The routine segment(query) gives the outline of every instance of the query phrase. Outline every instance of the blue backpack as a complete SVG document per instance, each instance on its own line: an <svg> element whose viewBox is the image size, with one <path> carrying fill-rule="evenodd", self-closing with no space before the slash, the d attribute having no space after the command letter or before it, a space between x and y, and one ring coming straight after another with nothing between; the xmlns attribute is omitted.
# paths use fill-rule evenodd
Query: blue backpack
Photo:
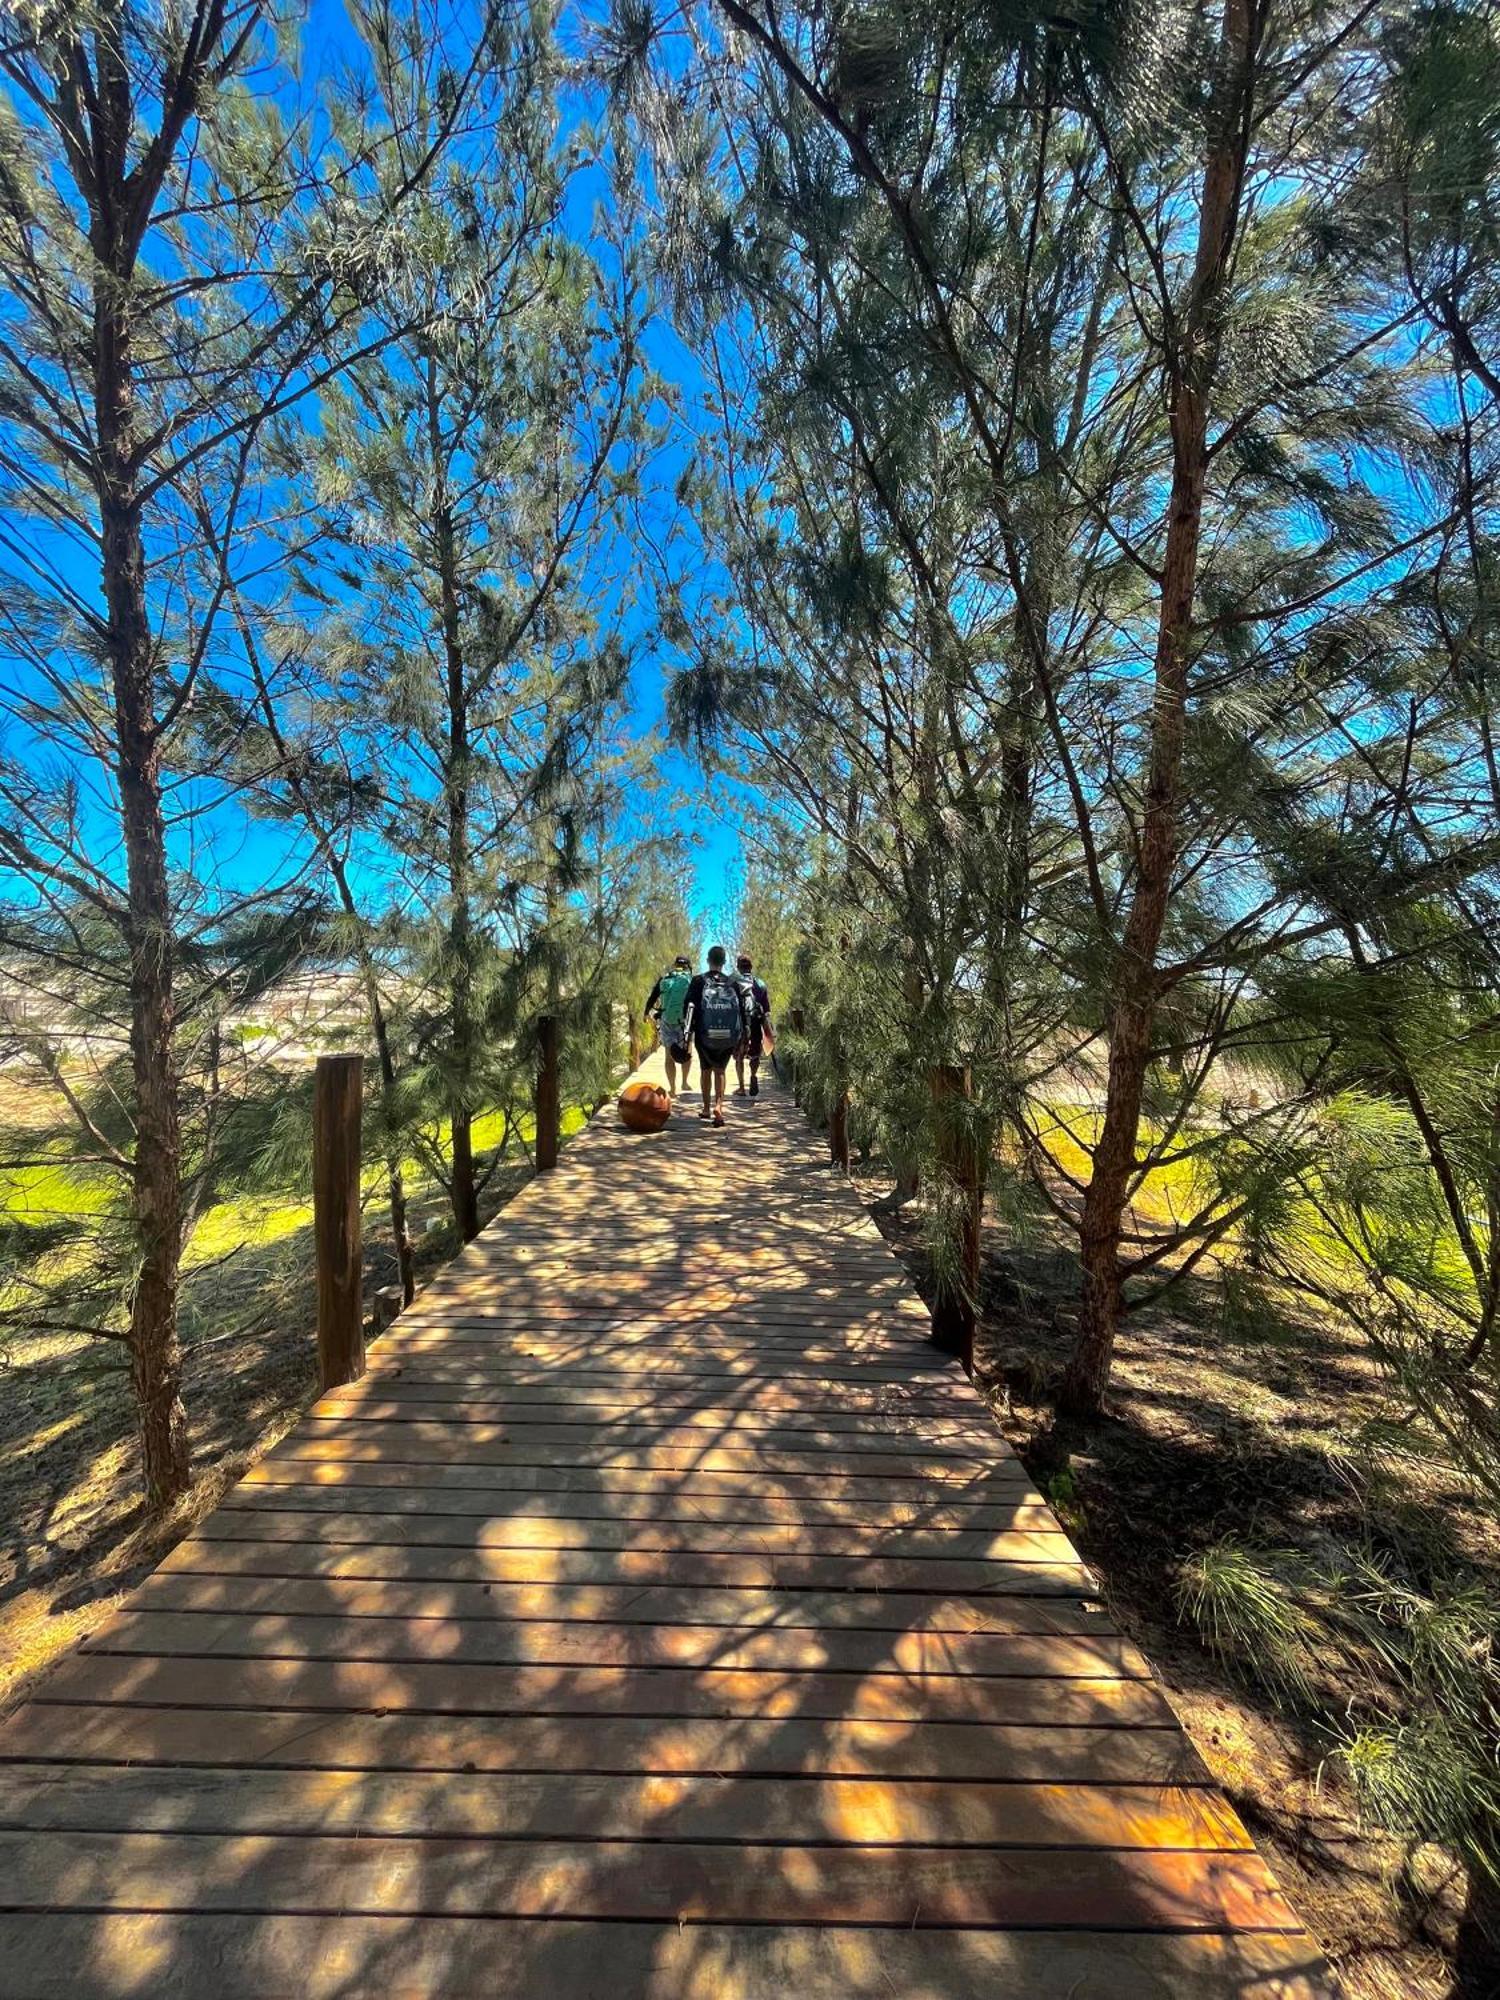
<svg viewBox="0 0 1500 2000"><path fill-rule="evenodd" d="M706 1049L715 1053L730 1053L739 1043L745 1030L740 990L724 974L706 974L695 1029L696 1035Z"/></svg>

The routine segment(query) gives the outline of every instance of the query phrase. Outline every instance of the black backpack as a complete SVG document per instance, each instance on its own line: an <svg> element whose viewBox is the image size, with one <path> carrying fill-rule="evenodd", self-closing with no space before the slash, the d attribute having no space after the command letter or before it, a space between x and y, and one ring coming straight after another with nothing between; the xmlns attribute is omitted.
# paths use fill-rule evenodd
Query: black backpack
<svg viewBox="0 0 1500 2000"><path fill-rule="evenodd" d="M717 1053L732 1051L740 1042L745 1027L741 995L733 983L724 974L707 974L705 978L696 1025L696 1037L707 1050Z"/></svg>

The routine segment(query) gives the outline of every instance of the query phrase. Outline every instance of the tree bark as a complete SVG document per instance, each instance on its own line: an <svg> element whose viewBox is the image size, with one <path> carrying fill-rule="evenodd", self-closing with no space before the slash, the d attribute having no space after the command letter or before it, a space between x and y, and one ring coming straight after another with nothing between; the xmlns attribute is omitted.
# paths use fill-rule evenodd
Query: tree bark
<svg viewBox="0 0 1500 2000"><path fill-rule="evenodd" d="M451 1159L450 1204L462 1241L469 1242L479 1233L478 1194L472 1141L474 1032L473 1003L473 940L469 864L469 736L468 691L463 658L455 525L446 490L443 440L433 364L428 362L429 432L438 497L435 515L438 576L448 718L448 738L445 777L448 871L451 905L448 940L452 1082L450 1091Z"/></svg>
<svg viewBox="0 0 1500 2000"><path fill-rule="evenodd" d="M377 1059L382 1081L382 1117L387 1126L388 1145L386 1155L389 1209L403 1306L411 1306L416 1296L414 1249L410 1232L408 1204L398 1140L394 1130L390 1110L395 1080L395 1070L388 1025L372 977L370 981L372 1025L377 1047Z"/></svg>
<svg viewBox="0 0 1500 2000"><path fill-rule="evenodd" d="M1159 992L1158 955L1180 852L1181 793L1200 540L1208 464L1209 399L1217 368L1222 300L1238 223L1249 138L1256 32L1248 0L1226 0L1220 41L1220 72L1203 185L1193 281L1168 362L1172 472L1155 657L1149 767L1134 886L1114 979L1106 1104L1081 1218L1082 1299L1078 1339L1062 1385L1058 1406L1068 1415L1090 1417L1101 1410L1118 1333L1123 1275L1120 1248Z"/></svg>
<svg viewBox="0 0 1500 2000"><path fill-rule="evenodd" d="M394 1049L379 983L377 964L370 949L346 863L299 774L298 760L290 753L251 626L242 609L237 613L266 729L284 768L284 778L334 883L342 909L353 927L381 1080L381 1115L386 1134L385 1158L388 1180L388 1202L403 1305L408 1307L415 1299L415 1268L398 1131L393 1110L396 1076Z"/></svg>
<svg viewBox="0 0 1500 2000"><path fill-rule="evenodd" d="M849 1099L847 1086L840 1085L836 1090L829 1113L828 1130L831 1163L847 1174L850 1167L850 1151L848 1125Z"/></svg>
<svg viewBox="0 0 1500 2000"><path fill-rule="evenodd" d="M360 1189L363 1058L357 1055L319 1056L315 1069L313 1185L321 1392L362 1378L366 1369L363 1333L361 1197Z"/></svg>
<svg viewBox="0 0 1500 2000"><path fill-rule="evenodd" d="M557 1166L560 1144L560 1098L559 1021L555 1015L547 1015L538 1020L538 1062L535 1093L535 1162L538 1173L552 1171Z"/></svg>
<svg viewBox="0 0 1500 2000"><path fill-rule="evenodd" d="M984 1182L983 1155L963 1108L972 1097L972 1076L964 1065L935 1065L929 1076L941 1164L960 1202L954 1280L941 1284L932 1310L933 1342L940 1350L960 1356L967 1375L974 1375L973 1351L980 1283Z"/></svg>
<svg viewBox="0 0 1500 2000"><path fill-rule="evenodd" d="M95 132L98 183L91 209L90 240L97 267L93 290L94 392L101 558L121 826L127 873L125 940L129 968L130 1034L135 1141L132 1182L135 1270L130 1303L129 1345L147 1508L161 1513L190 1486L190 1465L178 1317L182 1228L180 1082L175 1052L174 941L162 800L161 755L154 700L154 650L148 610L144 540L136 454L136 390L132 330L132 289L137 243L124 199L132 119L128 73L116 30L100 34Z"/></svg>

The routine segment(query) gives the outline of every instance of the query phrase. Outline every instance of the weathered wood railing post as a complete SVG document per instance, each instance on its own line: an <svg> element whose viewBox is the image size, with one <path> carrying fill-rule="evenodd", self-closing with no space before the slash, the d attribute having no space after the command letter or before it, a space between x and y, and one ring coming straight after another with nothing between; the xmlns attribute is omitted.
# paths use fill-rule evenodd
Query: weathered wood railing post
<svg viewBox="0 0 1500 2000"><path fill-rule="evenodd" d="M930 1075L940 1159L958 1202L956 1270L939 1282L932 1313L934 1345L960 1357L967 1373L972 1376L974 1339L979 1289L982 1217L985 1180L984 1165L971 1118L972 1077L967 1067L935 1064Z"/></svg>
<svg viewBox="0 0 1500 2000"><path fill-rule="evenodd" d="M535 1159L538 1172L552 1171L557 1166L560 1138L559 1024L556 1016L548 1015L540 1018L537 1025L538 1041L538 1057L535 1094Z"/></svg>
<svg viewBox="0 0 1500 2000"><path fill-rule="evenodd" d="M360 1379L366 1369L362 1322L361 1141L363 1058L358 1055L324 1055L317 1059L314 1083L313 1142L313 1185L320 1381L323 1390Z"/></svg>

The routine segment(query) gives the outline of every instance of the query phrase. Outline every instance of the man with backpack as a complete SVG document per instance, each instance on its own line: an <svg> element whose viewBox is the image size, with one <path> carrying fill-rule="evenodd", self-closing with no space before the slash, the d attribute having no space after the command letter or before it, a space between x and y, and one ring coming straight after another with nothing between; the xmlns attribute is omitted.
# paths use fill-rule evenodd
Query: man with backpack
<svg viewBox="0 0 1500 2000"><path fill-rule="evenodd" d="M647 998L643 1013L656 1023L659 1045L665 1049L667 1089L671 1095L677 1095L676 1068L681 1067L683 1092L689 1088L691 1056L687 1036L686 1005L693 978L690 958L678 954L671 969L658 978Z"/></svg>
<svg viewBox="0 0 1500 2000"><path fill-rule="evenodd" d="M707 954L707 970L693 978L687 994L686 1011L688 1030L699 1059L702 1096L701 1119L721 1128L725 1122L723 1108L726 1070L745 1034L741 989L725 970L726 953L722 946L714 945Z"/></svg>
<svg viewBox="0 0 1500 2000"><path fill-rule="evenodd" d="M758 1072L768 1041L773 1039L770 996L764 983L753 976L753 960L748 953L741 953L737 960L737 983L740 987L745 1033L740 1047L735 1053L737 1082L736 1095L754 1098L759 1094ZM745 1085L745 1066L748 1057L750 1079L747 1093Z"/></svg>

